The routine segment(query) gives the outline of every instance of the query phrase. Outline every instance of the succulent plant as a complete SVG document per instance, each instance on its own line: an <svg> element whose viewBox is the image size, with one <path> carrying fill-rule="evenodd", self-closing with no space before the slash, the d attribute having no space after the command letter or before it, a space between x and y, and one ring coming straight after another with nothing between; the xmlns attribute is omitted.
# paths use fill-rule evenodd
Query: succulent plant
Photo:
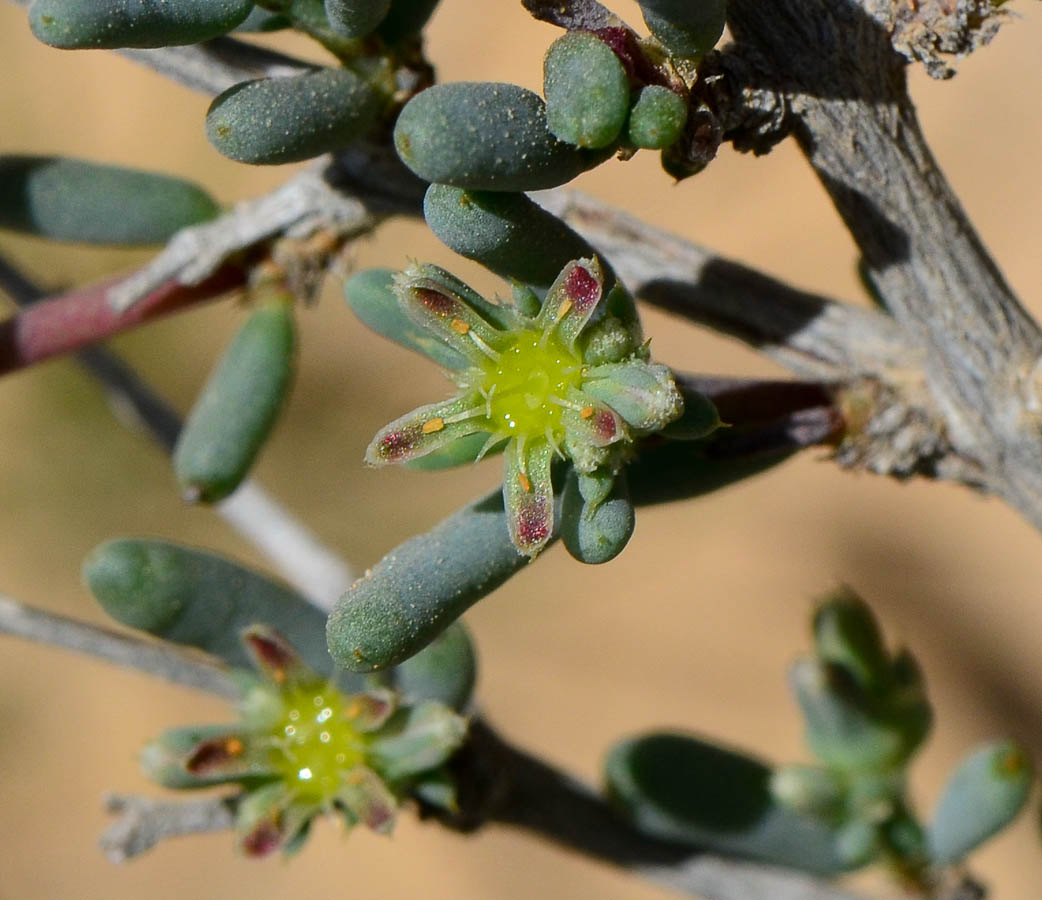
<svg viewBox="0 0 1042 900"><path fill-rule="evenodd" d="M554 457L570 461L581 477L607 480L606 497L615 476L630 456L636 437L660 429L681 415L684 404L667 367L649 362L647 348L631 341L605 358L597 337L611 330L610 302L604 298L604 273L596 258L571 261L557 277L541 306L532 293L519 290L517 299L526 307L491 304L436 266L413 266L397 278L393 288L405 314L467 360L467 367L452 374L459 392L447 401L426 405L390 423L375 436L365 455L371 465L408 462L478 433L488 435L477 457L505 443L504 500L512 542L519 552L534 558L547 543L554 529L552 466Z"/></svg>

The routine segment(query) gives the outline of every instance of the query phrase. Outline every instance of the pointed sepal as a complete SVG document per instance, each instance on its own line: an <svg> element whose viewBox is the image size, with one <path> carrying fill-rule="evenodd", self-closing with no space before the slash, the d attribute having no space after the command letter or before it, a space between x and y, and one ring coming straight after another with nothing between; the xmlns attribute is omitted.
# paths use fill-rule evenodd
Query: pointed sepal
<svg viewBox="0 0 1042 900"><path fill-rule="evenodd" d="M519 552L534 558L550 540L554 526L554 506L551 473L551 462L555 451L547 440L532 440L519 447L520 441L514 440L507 445L503 490L508 525L512 542Z"/></svg>
<svg viewBox="0 0 1042 900"><path fill-rule="evenodd" d="M536 323L537 327L544 332L555 332L563 345L573 352L580 334L596 311L601 300L604 284L604 273L598 258L575 260L567 264L550 287Z"/></svg>
<svg viewBox="0 0 1042 900"><path fill-rule="evenodd" d="M145 776L165 787L173 789L196 789L269 774L273 771L267 754L251 743L249 731L240 726L230 725L209 725L170 729L144 747L140 756L140 765Z"/></svg>
<svg viewBox="0 0 1042 900"><path fill-rule="evenodd" d="M275 782L246 793L240 800L236 816L236 828L239 848L247 856L257 858L268 856L280 849L291 852L299 848L300 842L299 837L307 828L310 822L321 810L320 805L312 802L296 800L291 790L281 782Z"/></svg>
<svg viewBox="0 0 1042 900"><path fill-rule="evenodd" d="M373 743L371 751L375 763L384 777L393 782L408 778L441 766L461 746L467 730L467 721L440 702L426 701L401 712L389 726L389 734Z"/></svg>
<svg viewBox="0 0 1042 900"><path fill-rule="evenodd" d="M279 688L291 686L309 686L320 683L324 680L304 663L293 645L277 631L265 625L251 625L242 632L242 641L255 667L270 683Z"/></svg>
<svg viewBox="0 0 1042 900"><path fill-rule="evenodd" d="M346 773L343 784L335 797L355 821L379 833L387 834L393 829L398 803L395 796L375 772L364 766L359 766Z"/></svg>
<svg viewBox="0 0 1042 900"><path fill-rule="evenodd" d="M496 329L475 307L475 302L442 277L432 277L416 267L411 267L395 277L394 288L406 316L419 326L434 334L455 351L466 358L474 365L480 365L487 360L495 360L505 344L504 333Z"/></svg>
<svg viewBox="0 0 1042 900"><path fill-rule="evenodd" d="M451 400L423 406L389 424L379 431L367 449L365 458L368 463L376 466L410 461L447 447L460 438L488 430L489 424L485 414L485 405L482 399L468 394Z"/></svg>
<svg viewBox="0 0 1042 900"><path fill-rule="evenodd" d="M375 688L364 693L357 694L347 698L347 705L344 712L355 730L361 733L369 733L379 730L388 720L397 709L397 696L393 691Z"/></svg>
<svg viewBox="0 0 1042 900"><path fill-rule="evenodd" d="M594 367L588 370L582 386L584 392L612 407L631 426L640 431L657 431L677 418L683 413L683 401L669 369L660 364L632 360L626 363L608 364Z"/></svg>

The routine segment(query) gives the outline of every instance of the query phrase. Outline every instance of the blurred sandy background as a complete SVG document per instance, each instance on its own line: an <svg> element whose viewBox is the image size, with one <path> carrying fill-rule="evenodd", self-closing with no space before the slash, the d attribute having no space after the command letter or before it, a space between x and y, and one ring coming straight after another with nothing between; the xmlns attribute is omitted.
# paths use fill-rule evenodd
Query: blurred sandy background
<svg viewBox="0 0 1042 900"><path fill-rule="evenodd" d="M662 724L694 729L777 760L805 760L798 715L783 680L786 664L807 645L807 616L813 597L844 579L874 604L890 636L921 655L937 710L936 733L912 771L921 807L931 808L946 772L979 739L1010 732L1042 751L1042 538L1002 504L953 487L845 474L811 452L768 475L697 502L645 511L627 553L605 568L582 568L558 548L467 615L483 656L480 702L506 734L588 779L596 778L601 755L616 737ZM0 899L348 896L370 900L589 897L635 900L669 896L656 888L500 829L466 840L405 819L391 840L355 833L346 842L326 824L293 862L247 862L232 855L229 835L172 841L132 865L112 866L97 851L103 791L152 791L136 771L135 755L144 741L169 726L227 716L219 702L67 654L5 639L0 650ZM0 381L0 590L32 604L99 621L100 616L79 580L79 561L97 543L117 535L157 535L219 550L260 566L264 563L213 515L180 504L165 459L148 441L114 423L97 388L70 362L60 360ZM321 306L302 315L303 365L293 401L259 467L258 477L359 568L498 480L498 464L440 476L368 471L360 465L363 448L378 425L432 397L430 364L365 335L330 285ZM201 123L208 101L111 55L52 51L31 39L21 10L0 4L0 152L57 152L175 172L198 179L228 203L280 183L287 171L236 166L208 148ZM1042 316L1042 280L1037 251L1041 202L1042 95L1038 70L1042 9L1024 2L1013 5L1023 16L944 84L912 76L927 134L985 241L1026 303ZM675 188L649 152L626 164L611 162L581 179L582 187L694 239L809 289L858 301L854 248L797 152L787 144L760 161L727 152L703 175ZM430 30L430 53L444 79L508 79L538 88L541 53L556 31L528 19L518 3L447 0ZM226 302L149 327L114 344L184 411L242 315ZM739 346L651 313L646 323L658 357L684 370L773 374L774 367ZM1034 801L1029 815L974 858L974 869L1005 899L1037 897L1042 867ZM143 262L145 254L60 247L4 234L0 249L51 286L73 284ZM392 223L357 248L356 263L400 266L408 255L451 266L484 289L495 283L436 244L418 223Z"/></svg>

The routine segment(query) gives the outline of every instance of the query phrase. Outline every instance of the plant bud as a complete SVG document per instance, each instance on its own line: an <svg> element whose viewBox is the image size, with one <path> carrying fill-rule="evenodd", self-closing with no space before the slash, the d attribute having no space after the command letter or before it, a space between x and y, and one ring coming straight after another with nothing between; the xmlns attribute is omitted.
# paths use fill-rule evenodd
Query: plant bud
<svg viewBox="0 0 1042 900"><path fill-rule="evenodd" d="M36 0L29 12L30 28L39 40L51 46L64 49L82 49L153 48L196 43L218 37L242 23L253 8L253 0Z"/></svg>
<svg viewBox="0 0 1042 900"><path fill-rule="evenodd" d="M478 190L523 191L557 187L604 160L608 154L588 152L559 141L548 131L544 104L539 95L511 83L459 82L435 85L412 98L401 111L395 127L394 140L399 156L411 170L428 181Z"/></svg>
<svg viewBox="0 0 1042 900"><path fill-rule="evenodd" d="M843 588L823 600L813 615L813 628L816 652L820 659L846 668L866 691L880 692L893 682L893 667L876 619L865 602L848 588Z"/></svg>
<svg viewBox="0 0 1042 900"><path fill-rule="evenodd" d="M299 75L254 80L237 84L217 97L207 111L206 130L208 139L222 155L240 162L267 165L301 161L344 147L369 133L384 107L387 99L374 85L347 69L320 69Z"/></svg>
<svg viewBox="0 0 1042 900"><path fill-rule="evenodd" d="M219 210L217 204L205 191L187 181L159 174L98 164L80 160L41 156L1 156L0 161L0 227L55 240L118 245L143 245L164 243L179 229L215 218Z"/></svg>
<svg viewBox="0 0 1042 900"><path fill-rule="evenodd" d="M631 110L627 126L627 137L634 146L646 149L663 149L673 144L682 136L687 120L687 104L678 94L668 88L658 85L649 85L642 88Z"/></svg>
<svg viewBox="0 0 1042 900"><path fill-rule="evenodd" d="M568 551L575 559L588 564L600 564L610 561L624 549L634 531L635 517L624 470L616 476L598 479L578 473L573 469L569 473L564 489L562 503L561 536ZM601 489L606 486L609 492L603 493ZM591 491L591 485L595 485L595 493Z"/></svg>
<svg viewBox="0 0 1042 900"><path fill-rule="evenodd" d="M890 704L877 702L866 696L849 672L833 664L810 659L797 661L791 671L791 684L805 716L807 744L815 754L830 766L847 771L881 771L901 766L919 746L928 732L931 722L931 709L925 701L913 701Z"/></svg>
<svg viewBox="0 0 1042 900"><path fill-rule="evenodd" d="M199 396L182 430L173 454L174 469L185 498L191 501L215 502L231 494L245 477L273 427L292 383L296 342L292 305L282 300L274 300L255 310L233 340Z"/></svg>
<svg viewBox="0 0 1042 900"><path fill-rule="evenodd" d="M571 31L558 38L550 47L544 59L544 88L547 122L550 132L560 140L585 148L602 148L613 144L622 130L628 112L630 92L628 78L620 61L608 45L589 32Z"/></svg>

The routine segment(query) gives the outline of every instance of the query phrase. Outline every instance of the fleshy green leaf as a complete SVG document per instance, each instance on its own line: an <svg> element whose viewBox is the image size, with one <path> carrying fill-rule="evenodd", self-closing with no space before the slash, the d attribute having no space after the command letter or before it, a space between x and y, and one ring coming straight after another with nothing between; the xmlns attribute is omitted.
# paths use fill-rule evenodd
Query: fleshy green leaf
<svg viewBox="0 0 1042 900"><path fill-rule="evenodd" d="M537 95L521 87L505 83L459 82L435 85L414 96L401 111L394 130L395 148L405 164L424 180L478 190L505 191L526 191L559 186L602 161L607 154L600 151L585 151L559 141L547 129L544 101Z"/></svg>
<svg viewBox="0 0 1042 900"><path fill-rule="evenodd" d="M244 479L274 426L292 384L296 351L296 338L292 306L282 299L264 304L255 310L234 338L204 387L184 425L173 454L174 469L186 499L215 502L231 494Z"/></svg>
<svg viewBox="0 0 1042 900"><path fill-rule="evenodd" d="M699 57L711 49L721 37L726 23L726 0L638 0L646 23L651 31L668 50L680 56Z"/></svg>
<svg viewBox="0 0 1042 900"><path fill-rule="evenodd" d="M29 21L34 35L43 42L62 49L152 48L196 43L218 37L243 22L253 7L253 0L85 0L35 0L30 10Z"/></svg>
<svg viewBox="0 0 1042 900"><path fill-rule="evenodd" d="M619 59L610 47L590 31L569 31L553 42L544 58L544 90L548 128L555 137L570 144L591 149L606 147L615 143L626 121L630 95L629 79Z"/></svg>
<svg viewBox="0 0 1042 900"><path fill-rule="evenodd" d="M634 825L646 834L668 841L824 874L835 874L845 867L834 849L835 831L817 819L800 815L775 801L769 789L770 769L757 760L684 734L652 734L617 744L605 763L608 791Z"/></svg>
<svg viewBox="0 0 1042 900"><path fill-rule="evenodd" d="M386 97L369 82L348 69L322 69L304 74L242 82L225 91L212 102L206 117L207 138L221 154L239 162L268 165L302 161L346 146L370 132L386 103Z"/></svg>
<svg viewBox="0 0 1042 900"><path fill-rule="evenodd" d="M437 637L468 608L527 565L528 558L520 554L511 542L501 491L497 491L446 518L428 532L410 539L390 552L340 598L328 620L329 651L337 663L354 672L368 672L388 668L413 656Z"/></svg>
<svg viewBox="0 0 1042 900"><path fill-rule="evenodd" d="M359 38L368 35L378 27L390 10L392 0L324 0L324 9L330 25L339 35L349 38Z"/></svg>
<svg viewBox="0 0 1042 900"><path fill-rule="evenodd" d="M55 240L102 244L141 245L164 243L180 229L212 219L220 212L217 204L205 191L190 182L160 174L59 157L0 155L0 227Z"/></svg>
<svg viewBox="0 0 1042 900"><path fill-rule="evenodd" d="M324 643L325 615L292 590L267 577L210 553L163 541L143 539L119 539L102 544L89 555L84 564L84 577L89 587L108 614L121 623L178 644L196 647L224 659L229 665L247 669L252 663L239 637L244 629L256 623L266 623L279 631L295 647L308 666L320 674L330 674L332 664Z"/></svg>
<svg viewBox="0 0 1042 900"><path fill-rule="evenodd" d="M476 261L496 274L544 289L552 284L566 263L575 259L592 257L594 253L587 242L563 222L520 193L479 191L433 183L428 189L424 201L424 213L427 223L436 236L454 252Z"/></svg>
<svg viewBox="0 0 1042 900"><path fill-rule="evenodd" d="M662 149L675 143L683 134L688 115L687 104L677 93L661 85L647 85L641 89L631 109L627 125L627 137L634 146L647 149Z"/></svg>
<svg viewBox="0 0 1042 900"><path fill-rule="evenodd" d="M986 840L1004 828L1017 817L1027 801L1033 778L1033 766L1028 753L1018 744L1008 739L980 746L962 761L947 783L937 807L928 834L930 852L935 862L946 865L957 862Z"/></svg>
<svg viewBox="0 0 1042 900"><path fill-rule="evenodd" d="M477 669L476 652L467 628L461 621L456 621L423 650L394 669L393 680L395 688L403 693L408 700L436 700L457 710L463 710L469 702L476 681Z"/></svg>

